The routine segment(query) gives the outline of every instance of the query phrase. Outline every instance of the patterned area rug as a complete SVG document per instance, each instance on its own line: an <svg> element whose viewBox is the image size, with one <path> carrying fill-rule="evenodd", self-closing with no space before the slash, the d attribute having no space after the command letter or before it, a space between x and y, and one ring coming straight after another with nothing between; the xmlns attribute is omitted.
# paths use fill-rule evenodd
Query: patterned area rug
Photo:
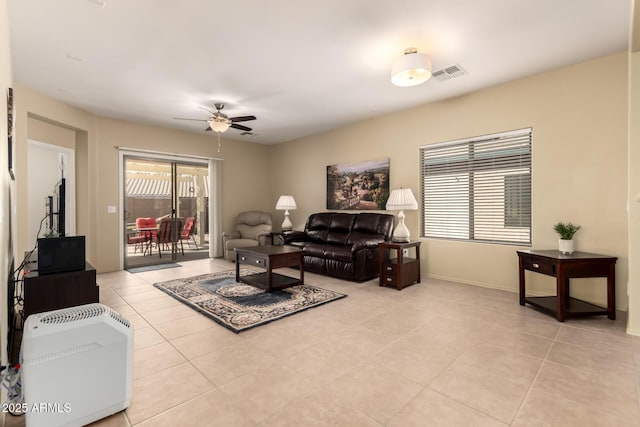
<svg viewBox="0 0 640 427"><path fill-rule="evenodd" d="M203 314L236 333L277 320L282 318L347 296L339 293L308 285L299 285L269 293L255 287L235 281L235 271L220 272L153 284L156 287L197 311ZM251 274L256 272L246 269L241 269L239 274L244 275Z"/></svg>

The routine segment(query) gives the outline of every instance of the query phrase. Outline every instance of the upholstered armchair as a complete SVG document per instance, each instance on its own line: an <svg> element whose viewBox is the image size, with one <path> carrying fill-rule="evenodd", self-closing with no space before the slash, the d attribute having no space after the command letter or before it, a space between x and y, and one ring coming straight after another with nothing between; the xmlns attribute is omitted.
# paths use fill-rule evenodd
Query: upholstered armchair
<svg viewBox="0 0 640 427"><path fill-rule="evenodd" d="M235 261L235 249L240 248L264 245L269 237L272 230L272 217L270 213L258 211L251 211L247 212L243 212L238 215L236 220L235 231L222 233L224 253L225 258L231 261Z"/></svg>

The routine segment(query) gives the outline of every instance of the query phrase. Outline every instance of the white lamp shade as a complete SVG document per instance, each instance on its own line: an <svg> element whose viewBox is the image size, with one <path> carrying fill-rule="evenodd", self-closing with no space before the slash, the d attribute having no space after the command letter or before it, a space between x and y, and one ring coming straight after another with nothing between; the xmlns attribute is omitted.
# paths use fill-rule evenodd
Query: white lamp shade
<svg viewBox="0 0 640 427"><path fill-rule="evenodd" d="M276 206L276 210L293 210L297 209L297 206L294 198L290 195L281 195L278 200Z"/></svg>
<svg viewBox="0 0 640 427"><path fill-rule="evenodd" d="M391 194L386 204L386 210L417 210L418 206L417 202L410 188L401 188L392 190Z"/></svg>
<svg viewBox="0 0 640 427"><path fill-rule="evenodd" d="M431 77L431 59L427 54L418 53L413 47L406 50L404 55L393 63L391 73L391 80L394 85L402 87L416 86L425 82Z"/></svg>
<svg viewBox="0 0 640 427"><path fill-rule="evenodd" d="M208 123L212 130L218 133L222 133L226 131L230 126L231 123L227 120L223 119L213 119L215 120L210 120Z"/></svg>

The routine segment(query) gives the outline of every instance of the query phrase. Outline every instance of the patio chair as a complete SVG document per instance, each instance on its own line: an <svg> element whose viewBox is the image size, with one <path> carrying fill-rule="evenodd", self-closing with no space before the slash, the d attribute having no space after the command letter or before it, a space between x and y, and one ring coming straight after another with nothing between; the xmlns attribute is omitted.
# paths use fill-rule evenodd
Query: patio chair
<svg viewBox="0 0 640 427"><path fill-rule="evenodd" d="M193 233L195 221L195 217L187 217L185 220L184 226L180 234L180 240L186 240L190 245L192 240L197 250L198 246L195 240L195 237Z"/></svg>
<svg viewBox="0 0 640 427"><path fill-rule="evenodd" d="M180 233L178 230L182 230L182 218L176 218L174 219L166 218L161 221L155 240L156 246L158 250L160 258L162 257L162 249L169 250L169 245L180 242L182 254L184 255L184 249L182 245L182 241L180 238ZM176 227L176 234L173 233L172 224L175 220Z"/></svg>

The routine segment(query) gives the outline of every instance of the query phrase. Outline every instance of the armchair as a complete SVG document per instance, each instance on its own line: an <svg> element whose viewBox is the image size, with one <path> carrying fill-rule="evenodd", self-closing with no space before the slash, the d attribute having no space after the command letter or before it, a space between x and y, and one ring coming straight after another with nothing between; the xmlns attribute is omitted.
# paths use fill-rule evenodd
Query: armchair
<svg viewBox="0 0 640 427"><path fill-rule="evenodd" d="M246 212L242 212L237 216L236 221L235 231L222 233L224 253L225 258L231 261L235 261L235 249L240 248L264 245L269 237L272 230L272 217L270 213L258 211L250 211Z"/></svg>

